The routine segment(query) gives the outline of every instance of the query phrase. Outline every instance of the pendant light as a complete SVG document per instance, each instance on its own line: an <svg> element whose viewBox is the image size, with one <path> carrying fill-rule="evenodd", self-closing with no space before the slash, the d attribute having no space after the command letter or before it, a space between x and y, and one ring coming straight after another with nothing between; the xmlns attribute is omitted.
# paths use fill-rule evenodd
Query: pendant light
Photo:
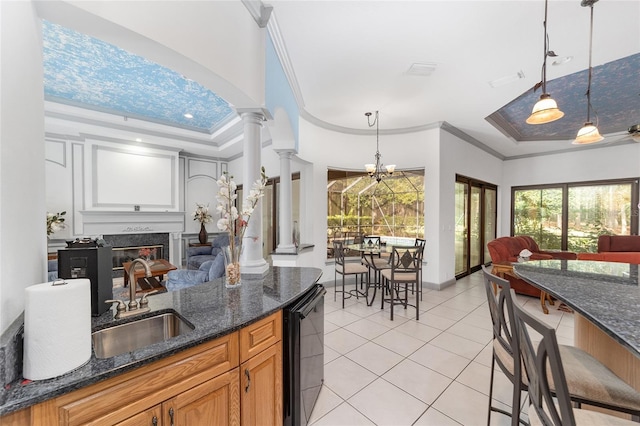
<svg viewBox="0 0 640 426"><path fill-rule="evenodd" d="M544 55L542 69L542 81L535 86L534 90L540 85L542 89L542 93L539 100L533 107L531 115L526 119L526 123L531 124L545 124L559 119L565 115L558 107L557 104L546 91L546 74L547 56L557 56L553 51L549 51L548 45L547 24L547 20L548 0L545 0L545 9L543 27L544 25Z"/></svg>
<svg viewBox="0 0 640 426"><path fill-rule="evenodd" d="M576 139L571 143L576 145L585 144L589 144L598 142L604 139L600 134L597 127L591 122L590 117L591 106L590 95L592 76L592 46L593 24L593 5L599 0L582 0L581 6L586 7L590 7L590 29L589 52L588 84L586 95L587 97L587 119L583 127L579 130Z"/></svg>

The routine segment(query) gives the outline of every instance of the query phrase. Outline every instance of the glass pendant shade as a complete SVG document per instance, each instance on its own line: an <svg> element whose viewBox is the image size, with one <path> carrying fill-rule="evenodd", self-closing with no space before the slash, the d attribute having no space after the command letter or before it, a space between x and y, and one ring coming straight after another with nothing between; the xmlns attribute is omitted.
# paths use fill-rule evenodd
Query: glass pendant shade
<svg viewBox="0 0 640 426"><path fill-rule="evenodd" d="M527 118L526 123L531 124L545 124L559 119L563 117L564 113L560 111L555 100L552 99L549 94L543 93L540 97L539 101L534 105L531 115Z"/></svg>
<svg viewBox="0 0 640 426"><path fill-rule="evenodd" d="M376 165L374 164L365 164L365 169L367 173L372 174L376 171Z"/></svg>
<svg viewBox="0 0 640 426"><path fill-rule="evenodd" d="M395 170L396 165L388 165L386 166L387 174L388 172L391 176Z"/></svg>
<svg viewBox="0 0 640 426"><path fill-rule="evenodd" d="M596 126L591 122L586 122L584 126L579 130L576 139L571 143L576 145L596 143L604 139L600 134Z"/></svg>

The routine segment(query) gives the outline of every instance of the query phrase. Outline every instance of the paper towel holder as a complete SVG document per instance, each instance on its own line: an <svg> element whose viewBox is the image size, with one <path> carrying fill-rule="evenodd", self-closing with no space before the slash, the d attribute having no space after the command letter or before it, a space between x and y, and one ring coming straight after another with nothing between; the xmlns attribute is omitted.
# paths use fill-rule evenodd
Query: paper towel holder
<svg viewBox="0 0 640 426"><path fill-rule="evenodd" d="M58 278L54 280L51 285L54 286L67 285L68 283L62 278Z"/></svg>

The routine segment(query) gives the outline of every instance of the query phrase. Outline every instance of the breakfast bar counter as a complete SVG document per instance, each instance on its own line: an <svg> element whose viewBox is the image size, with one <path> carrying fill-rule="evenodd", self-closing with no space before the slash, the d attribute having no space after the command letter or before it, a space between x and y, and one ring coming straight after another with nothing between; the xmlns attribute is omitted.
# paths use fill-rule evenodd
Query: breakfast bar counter
<svg viewBox="0 0 640 426"><path fill-rule="evenodd" d="M141 349L104 359L97 359L94 352L86 364L61 376L52 379L30 382L19 379L0 389L0 417L7 414L127 373L153 363L232 334L277 313L315 285L322 273L320 269L295 267L271 267L264 277L243 277L241 287L234 289L225 288L223 278L181 290L148 296L150 312L120 320L113 320L115 308L92 320L93 331L167 312L174 312L193 326L193 330L159 343L155 343Z"/></svg>
<svg viewBox="0 0 640 426"><path fill-rule="evenodd" d="M574 310L574 344L593 355L635 388L640 390L640 291L638 270L640 265L612 262L569 260L545 260L513 264L514 272L524 280L562 301Z"/></svg>

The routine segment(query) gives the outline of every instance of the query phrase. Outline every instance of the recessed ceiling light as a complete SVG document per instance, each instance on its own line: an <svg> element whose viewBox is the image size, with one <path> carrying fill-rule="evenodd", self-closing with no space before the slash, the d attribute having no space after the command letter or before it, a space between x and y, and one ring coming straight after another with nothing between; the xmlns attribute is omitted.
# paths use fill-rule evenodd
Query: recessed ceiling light
<svg viewBox="0 0 640 426"><path fill-rule="evenodd" d="M192 119L193 117L193 115L189 113L185 113L184 116L184 117L188 119Z"/></svg>
<svg viewBox="0 0 640 426"><path fill-rule="evenodd" d="M557 59L552 62L552 65L556 66L564 64L572 60L574 58L571 56L565 56Z"/></svg>
<svg viewBox="0 0 640 426"><path fill-rule="evenodd" d="M135 141L138 142L142 142L142 139L140 138L136 138Z"/></svg>
<svg viewBox="0 0 640 426"><path fill-rule="evenodd" d="M525 77L523 71L518 71L517 73L501 77L492 81L487 82L489 85L494 88L506 85L507 84L514 82Z"/></svg>
<svg viewBox="0 0 640 426"><path fill-rule="evenodd" d="M431 75L435 70L438 64L434 63L413 63L407 71L406 74L410 75L427 76Z"/></svg>

